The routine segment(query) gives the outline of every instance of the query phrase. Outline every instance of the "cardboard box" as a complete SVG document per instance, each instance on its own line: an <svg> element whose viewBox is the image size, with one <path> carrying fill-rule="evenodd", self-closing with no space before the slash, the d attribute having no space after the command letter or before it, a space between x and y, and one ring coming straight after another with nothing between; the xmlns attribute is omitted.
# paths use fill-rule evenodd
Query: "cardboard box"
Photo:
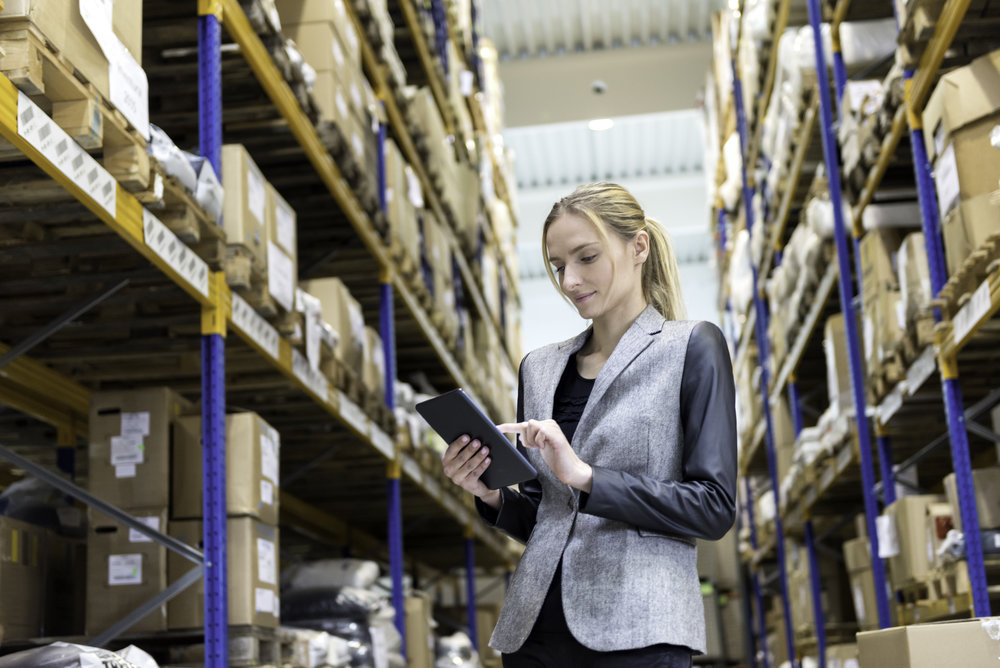
<svg viewBox="0 0 1000 668"><path fill-rule="evenodd" d="M416 204L423 205L423 196L419 182L414 172L410 168L394 140L388 138L385 143L384 153L385 157L387 217L390 225L390 235L393 245L398 244L415 268L420 265L420 237L417 223Z"/></svg>
<svg viewBox="0 0 1000 668"><path fill-rule="evenodd" d="M364 320L360 304L353 298L345 285L337 278L321 278L301 282L301 287L308 293L320 300L323 317L339 335L337 354L340 362L360 376L364 362L365 343L366 339Z"/></svg>
<svg viewBox="0 0 1000 668"><path fill-rule="evenodd" d="M114 506L125 509L137 508L167 507L169 503L170 483L169 472L173 422L190 404L169 388L147 388L138 390L96 392L91 394L89 425L89 490Z"/></svg>
<svg viewBox="0 0 1000 668"><path fill-rule="evenodd" d="M297 219L295 211L270 183L265 182L266 196L266 214L268 274L268 286L270 294L287 311L293 311L295 290L298 284L297 247Z"/></svg>
<svg viewBox="0 0 1000 668"><path fill-rule="evenodd" d="M928 558L931 541L928 534L926 517L929 505L944 502L946 497L939 495L915 495L902 497L885 508L885 514L892 519L898 540L898 553L887 560L893 584L897 588L911 582L922 580L933 567L933 559Z"/></svg>
<svg viewBox="0 0 1000 668"><path fill-rule="evenodd" d="M0 628L3 634L3 640L17 640L40 637L42 629L44 590L46 530L42 528L11 518L0 516Z"/></svg>
<svg viewBox="0 0 1000 668"><path fill-rule="evenodd" d="M46 532L45 561L45 598L41 634L45 637L83 635L85 629L87 580L87 539L62 536L50 530ZM0 616L0 625L6 623ZM4 584L0 583L1 590Z"/></svg>
<svg viewBox="0 0 1000 668"><path fill-rule="evenodd" d="M279 536L278 529L248 517L227 519L228 613L230 625L253 625L271 628L278 627L280 615L280 601L278 581L278 565ZM204 626L204 579L200 579L167 604L168 628L173 629L200 628ZM201 520L170 522L170 535L190 545L201 548L203 529ZM176 581L193 567L193 563L172 551L169 556L169 577L171 582Z"/></svg>
<svg viewBox="0 0 1000 668"><path fill-rule="evenodd" d="M942 232L946 264L949 275L956 273L970 254L984 244L988 237L1000 231L1000 208L992 203L990 192L963 201L943 218Z"/></svg>
<svg viewBox="0 0 1000 668"><path fill-rule="evenodd" d="M847 347L845 324L843 315L838 313L827 320L824 329L824 337L823 344L826 358L828 395L831 405L842 415L853 410L853 392L850 375L850 365Z"/></svg>
<svg viewBox="0 0 1000 668"><path fill-rule="evenodd" d="M248 515L268 524L278 525L278 508L280 437L276 431L254 412L226 415L226 461L227 483L226 494L227 516ZM172 488L171 519L195 519L203 517L202 440L202 420L198 415L179 419L176 424L172 464Z"/></svg>
<svg viewBox="0 0 1000 668"><path fill-rule="evenodd" d="M323 22L330 24L335 31L344 51L348 61L359 67L361 66L361 53L359 37L343 0L276 0L275 5L279 13L283 33L287 36L291 36L291 30L300 24Z"/></svg>
<svg viewBox="0 0 1000 668"><path fill-rule="evenodd" d="M127 527L107 516L91 510L87 549L87 594L86 635L91 636L103 632L167 587L167 549L140 533ZM161 532L167 532L167 508L164 506L130 510L133 516ZM162 631L166 629L166 606L161 606L131 627L129 631Z"/></svg>
<svg viewBox="0 0 1000 668"><path fill-rule="evenodd" d="M316 79L313 89L312 94L319 111L319 121L333 123L343 132L349 131L351 127L350 120L352 116L348 98L349 92L342 82L340 73L333 71L321 71L316 73Z"/></svg>
<svg viewBox="0 0 1000 668"><path fill-rule="evenodd" d="M858 668L858 645L854 643L828 646L826 650L826 664L827 668Z"/></svg>
<svg viewBox="0 0 1000 668"><path fill-rule="evenodd" d="M385 359L382 340L378 332L372 328L365 326L366 338L366 352L362 375L362 385L370 392L380 399L384 399L385 393Z"/></svg>
<svg viewBox="0 0 1000 668"><path fill-rule="evenodd" d="M938 198L939 212L942 218L962 201L997 190L1000 177L1000 150L991 143L991 134L1000 117L999 113L980 120L952 133L950 145L946 146L934 165L934 179Z"/></svg>
<svg viewBox="0 0 1000 668"><path fill-rule="evenodd" d="M1000 465L986 468L973 469L972 473L980 530L1000 528ZM952 521L955 529L962 531L963 524L958 499L955 473L951 473L943 479L946 496L952 510Z"/></svg>
<svg viewBox="0 0 1000 668"><path fill-rule="evenodd" d="M283 20L281 29L285 36L294 41L306 62L317 71L331 71L341 72L348 68L360 68L359 62L350 55L334 23L327 21L317 21L301 23L291 23L286 25Z"/></svg>
<svg viewBox="0 0 1000 668"><path fill-rule="evenodd" d="M406 631L406 653L408 664L411 668L433 668L435 659L434 637L432 627L432 603L429 597L424 593L415 591L412 596L406 597L404 602Z"/></svg>
<svg viewBox="0 0 1000 668"><path fill-rule="evenodd" d="M925 518L927 537L927 557L930 568L938 568L945 565L944 561L937 556L937 552L946 538L948 531L953 529L952 509L949 503L942 503L929 504Z"/></svg>
<svg viewBox="0 0 1000 668"><path fill-rule="evenodd" d="M900 290L905 314L907 327L911 327L923 315L923 310L931 298L931 289L928 260L926 250L924 237L922 233L917 232L907 235L902 241L897 257L898 274Z"/></svg>
<svg viewBox="0 0 1000 668"><path fill-rule="evenodd" d="M1000 51L994 51L975 60L967 66L954 69L942 75L927 101L922 116L922 125L929 160L933 163L951 141L953 134L960 129L995 113L1000 107Z"/></svg>
<svg viewBox="0 0 1000 668"><path fill-rule="evenodd" d="M862 238L859 245L861 260L862 282L862 299L866 308L884 290L898 290L899 286L895 267L895 257L902 241L902 234L897 228L879 228L867 231Z"/></svg>
<svg viewBox="0 0 1000 668"><path fill-rule="evenodd" d="M861 633L857 636L861 668L940 668L944 666L960 666L964 668L988 668L997 664L998 644L996 637L996 617L985 620L976 619L931 623L889 628Z"/></svg>
<svg viewBox="0 0 1000 668"><path fill-rule="evenodd" d="M223 211L223 225L229 244L241 244L266 267L267 260L267 197L266 180L244 147L238 144L228 144L222 146L222 181L225 191Z"/></svg>
<svg viewBox="0 0 1000 668"><path fill-rule="evenodd" d="M851 591L855 613L859 627L863 630L879 628L877 602L875 594L874 577L872 572L868 539L863 537L845 541L842 548L849 576Z"/></svg>

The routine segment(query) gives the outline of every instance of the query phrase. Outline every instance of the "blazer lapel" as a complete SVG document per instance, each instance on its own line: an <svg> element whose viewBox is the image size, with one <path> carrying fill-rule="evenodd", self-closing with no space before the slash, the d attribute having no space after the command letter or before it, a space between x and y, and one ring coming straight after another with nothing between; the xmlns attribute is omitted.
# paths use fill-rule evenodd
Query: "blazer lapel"
<svg viewBox="0 0 1000 668"><path fill-rule="evenodd" d="M625 370L634 359L652 343L655 334L660 333L665 320L654 307L648 306L625 333L600 371L578 424L574 440L581 444L589 426L588 418L614 380Z"/></svg>
<svg viewBox="0 0 1000 668"><path fill-rule="evenodd" d="M543 357L540 361L539 378L539 392L537 396L539 416L551 416L554 405L554 395L560 379L570 356L581 348L589 337L592 327L588 328L573 338L559 344L553 353ZM526 414L525 419L531 419Z"/></svg>

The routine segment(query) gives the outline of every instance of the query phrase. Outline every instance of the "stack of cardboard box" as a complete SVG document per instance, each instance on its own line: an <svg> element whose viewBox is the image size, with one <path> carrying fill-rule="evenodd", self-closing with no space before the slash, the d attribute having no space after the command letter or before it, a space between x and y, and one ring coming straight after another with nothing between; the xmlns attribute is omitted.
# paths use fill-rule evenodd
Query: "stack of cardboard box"
<svg viewBox="0 0 1000 668"><path fill-rule="evenodd" d="M150 388L139 390L100 392L91 395L89 426L89 477L91 493L122 509L154 529L166 533L171 486L170 457L176 421L190 404L168 388ZM87 636L101 633L168 585L166 547L96 511L90 510L87 549L87 589L86 626ZM164 606L134 624L132 631L161 631L167 629L167 614Z"/></svg>
<svg viewBox="0 0 1000 668"><path fill-rule="evenodd" d="M419 180L392 138L386 140L384 149L385 155L386 193L387 218L390 226L389 238L394 245L398 244L404 256L408 258L413 268L418 267L420 262L420 236L417 221L417 208L423 206L423 195Z"/></svg>
<svg viewBox="0 0 1000 668"><path fill-rule="evenodd" d="M991 134L1000 119L1000 50L977 59L967 66L955 69L943 75L927 102L922 119L928 158L933 166L941 218L946 263L949 274L955 273L971 253L1000 228L1000 212L991 202L991 193L997 190L1000 177L1000 149L991 140Z"/></svg>
<svg viewBox="0 0 1000 668"><path fill-rule="evenodd" d="M924 581L936 565L936 550L944 536L939 531L937 517L946 517L950 520L950 508L942 495L913 495L900 498L885 508L885 515L890 518L895 531L896 545L887 540L881 550L896 553L888 558L887 563L893 587L898 589L912 583Z"/></svg>
<svg viewBox="0 0 1000 668"><path fill-rule="evenodd" d="M879 628L877 605L869 542L866 535L844 542L842 549L849 577L855 613L859 628L863 631Z"/></svg>
<svg viewBox="0 0 1000 668"><path fill-rule="evenodd" d="M239 413L226 416L226 500L227 520L228 612L229 624L236 626L251 625L276 628L280 617L280 603L278 583L278 508L280 440L277 432L255 413ZM200 550L203 546L202 420L197 415L178 419L174 427L170 535ZM204 582L203 578L167 603L167 621L169 629L192 629L204 626ZM192 568L192 563L172 551L167 559L169 580L174 582Z"/></svg>
<svg viewBox="0 0 1000 668"><path fill-rule="evenodd" d="M430 210L421 210L419 219L421 232L421 261L425 269L425 282L434 302L434 311L445 339L452 340L457 338L459 324L455 288L452 248L447 231L442 222L437 219Z"/></svg>
<svg viewBox="0 0 1000 668"><path fill-rule="evenodd" d="M863 312L861 333L866 357L866 367L870 376L877 376L886 371L883 367L901 351L905 334L905 314L894 260L899 250L903 235L895 228L878 228L868 231L862 238L860 244ZM893 370L897 374L902 372L902 368Z"/></svg>
<svg viewBox="0 0 1000 668"><path fill-rule="evenodd" d="M342 371L352 376L354 381L360 383L364 371L365 361L369 354L364 319L360 304L353 298L348 289L339 278L332 277L303 281L301 286L304 291L319 300L323 320L331 325L337 334L338 341L333 363ZM324 372L329 378L336 379L339 375L338 371L324 368Z"/></svg>
<svg viewBox="0 0 1000 668"><path fill-rule="evenodd" d="M908 235L902 240L897 257L898 276L906 329L911 339L921 348L932 343L934 335L934 324L933 317L927 310L931 297L929 266L923 233L915 232Z"/></svg>

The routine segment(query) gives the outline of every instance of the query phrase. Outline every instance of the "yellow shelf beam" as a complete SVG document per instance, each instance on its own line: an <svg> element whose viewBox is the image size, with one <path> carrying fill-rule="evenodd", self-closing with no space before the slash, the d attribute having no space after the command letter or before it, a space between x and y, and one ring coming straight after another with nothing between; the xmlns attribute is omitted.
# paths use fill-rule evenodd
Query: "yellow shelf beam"
<svg viewBox="0 0 1000 668"><path fill-rule="evenodd" d="M923 54L913 77L908 103L910 109L916 118L920 118L925 103L938 76L941 65L964 18L970 4L970 0L947 0L935 27L934 33Z"/></svg>

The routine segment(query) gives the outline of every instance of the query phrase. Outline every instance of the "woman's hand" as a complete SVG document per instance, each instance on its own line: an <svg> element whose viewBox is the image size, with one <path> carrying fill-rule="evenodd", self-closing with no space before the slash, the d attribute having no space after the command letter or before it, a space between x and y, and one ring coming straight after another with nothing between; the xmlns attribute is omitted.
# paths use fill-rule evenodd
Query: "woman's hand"
<svg viewBox="0 0 1000 668"><path fill-rule="evenodd" d="M592 487L593 471L589 465L580 460L570 445L558 424L552 419L542 421L534 420L518 423L501 424L496 427L502 432L520 435L522 444L527 447L539 450L545 462L560 481L579 490L589 493Z"/></svg>
<svg viewBox="0 0 1000 668"><path fill-rule="evenodd" d="M477 440L470 440L468 435L463 435L449 445L442 459L444 471L447 477L456 485L478 497L493 508L498 509L500 504L500 490L490 490L479 478L488 467L491 461L488 449Z"/></svg>

